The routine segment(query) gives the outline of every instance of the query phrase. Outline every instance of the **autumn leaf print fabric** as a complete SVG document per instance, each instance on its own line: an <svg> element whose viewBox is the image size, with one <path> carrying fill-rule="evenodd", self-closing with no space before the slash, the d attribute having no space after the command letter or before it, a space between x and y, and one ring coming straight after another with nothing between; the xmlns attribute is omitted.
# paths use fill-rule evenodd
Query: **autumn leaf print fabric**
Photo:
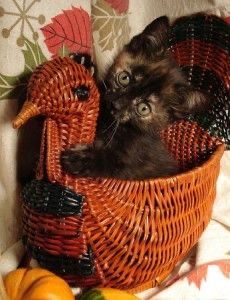
<svg viewBox="0 0 230 300"><path fill-rule="evenodd" d="M4 65L0 60L0 99L8 99L17 98L20 93L24 90L29 77L36 67L45 61L56 56L63 56L67 55L71 52L85 52L91 54L92 46L92 36L91 29L92 27L90 15L91 7L91 2L82 0L74 1L66 1L62 0L58 1L44 0L37 1L21 0L0 1L0 19L2 27L0 38L1 45L6 45L3 47L3 55L7 58L9 58L9 48L13 49L12 54L14 54L11 65L9 59L4 59ZM14 59L15 56L19 58L16 65Z"/></svg>
<svg viewBox="0 0 230 300"><path fill-rule="evenodd" d="M93 25L94 32L98 32L99 36L98 43L103 53L106 50L111 50L116 47L120 48L128 41L129 35L129 28L127 16L128 1L116 1L106 0L108 1L101 0L97 0L92 7L92 11Z"/></svg>
<svg viewBox="0 0 230 300"><path fill-rule="evenodd" d="M86 11L81 8L76 7L72 6L72 8L67 10L63 10L63 12L52 18L52 22L41 28L44 35L45 39L44 41L50 52L55 56L60 54L63 55L66 51L66 54L72 52L82 52L90 54L92 42L91 37L91 29L90 16ZM65 52L59 52L64 50L65 48Z"/></svg>
<svg viewBox="0 0 230 300"><path fill-rule="evenodd" d="M17 98L17 94L25 88L29 76L38 65L47 60L56 56L65 56L72 52L87 53L96 58L98 52L99 56L97 63L101 69L104 65L105 57L111 56L115 50L122 47L129 40L129 28L127 15L129 4L129 0L95 0L91 1L87 0L66 1L62 0L56 1L46 0L35 1L23 0L10 0L0 2L0 19L2 27L0 34L0 40L3 51L3 55L7 60L0 61L0 99L8 99ZM17 58L17 65L10 64L9 58L12 55Z"/></svg>
<svg viewBox="0 0 230 300"><path fill-rule="evenodd" d="M108 65L115 54L129 41L130 35L130 29L128 20L128 16L129 0L93 0L92 3L92 11L91 11L94 46L94 53L98 69L100 75Z"/></svg>

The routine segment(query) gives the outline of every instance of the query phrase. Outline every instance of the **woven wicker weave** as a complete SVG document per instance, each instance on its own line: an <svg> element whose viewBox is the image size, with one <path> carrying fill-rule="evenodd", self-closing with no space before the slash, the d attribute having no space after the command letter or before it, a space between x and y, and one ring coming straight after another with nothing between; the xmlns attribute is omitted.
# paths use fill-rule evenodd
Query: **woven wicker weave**
<svg viewBox="0 0 230 300"><path fill-rule="evenodd" d="M204 113L198 114L189 119L197 121L203 128L221 138L230 149L230 26L225 21L218 17L213 15L200 14L180 18L176 20L172 26L169 39L170 49L172 54L187 77L189 82L195 87L208 93L213 96L213 103L209 110Z"/></svg>
<svg viewBox="0 0 230 300"><path fill-rule="evenodd" d="M38 165L37 179L25 187L23 194L23 214L24 242L28 251L40 264L65 278L71 285L85 287L99 285L139 291L156 285L171 271L177 262L185 256L196 242L209 221L215 194L215 185L219 170L219 162L224 150L224 145L217 139L212 137L195 123L183 121L174 124L162 132L162 138L180 165L184 173L174 177L142 181L125 181L110 179L75 178L63 172L59 160L60 152L75 143L91 143L94 137L99 103L99 95L95 84L88 71L68 58L59 58L46 63L35 71L29 83L28 98L21 112L14 122L14 127L19 127L29 118L38 114L45 115L40 161ZM72 90L81 85L89 87L90 97L85 101L77 101Z"/></svg>

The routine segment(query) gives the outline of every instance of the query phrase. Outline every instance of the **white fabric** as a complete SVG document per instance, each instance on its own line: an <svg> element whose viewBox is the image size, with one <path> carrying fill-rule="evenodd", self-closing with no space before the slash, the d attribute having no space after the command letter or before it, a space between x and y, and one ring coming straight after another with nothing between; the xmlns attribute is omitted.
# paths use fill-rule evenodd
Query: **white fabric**
<svg viewBox="0 0 230 300"><path fill-rule="evenodd" d="M136 0L131 0L129 10L129 22L131 30L131 36L132 36L142 31L144 27L148 24L154 19L160 16L165 15L169 16L171 20L179 16L195 13L201 11L209 11L214 12L218 15L229 15L230 9L230 0L167 0L144 0L140 1Z"/></svg>
<svg viewBox="0 0 230 300"><path fill-rule="evenodd" d="M143 300L203 300L230 300L230 281L226 278L218 267L218 266L209 265L205 277L201 282L200 286L198 288L195 283L190 283L187 277L185 277L179 280L172 285L159 292L154 293L150 290L144 293L137 295Z"/></svg>
<svg viewBox="0 0 230 300"><path fill-rule="evenodd" d="M225 151L224 155L221 160L220 174L218 178L217 185L217 194L216 199L214 203L212 217L211 221L207 229L203 234L200 239L198 246L197 253L197 263L198 265L219 259L230 259L230 151Z"/></svg>
<svg viewBox="0 0 230 300"><path fill-rule="evenodd" d="M9 273L9 272L14 270L17 269L18 266L25 252L25 249L20 239L19 241L14 244L5 251L0 257L0 273L3 277Z"/></svg>
<svg viewBox="0 0 230 300"><path fill-rule="evenodd" d="M21 222L20 221L19 205L18 192L18 187L16 179L16 164L17 142L17 131L12 129L11 121L16 113L17 105L15 101L9 100L0 101L0 170L0 253L5 250L16 241L17 241Z"/></svg>
<svg viewBox="0 0 230 300"><path fill-rule="evenodd" d="M230 151L225 151L225 153L223 157L222 156L220 174L219 178L217 182L217 197L214 206L212 219L222 224L224 224L229 227L230 227Z"/></svg>

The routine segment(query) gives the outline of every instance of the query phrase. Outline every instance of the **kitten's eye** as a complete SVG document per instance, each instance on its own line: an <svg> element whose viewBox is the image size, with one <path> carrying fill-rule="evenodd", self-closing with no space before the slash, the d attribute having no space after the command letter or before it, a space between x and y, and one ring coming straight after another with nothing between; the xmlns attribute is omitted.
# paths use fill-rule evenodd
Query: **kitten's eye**
<svg viewBox="0 0 230 300"><path fill-rule="evenodd" d="M118 84L119 85L123 87L127 87L129 85L131 78L130 74L126 71L122 71L122 72L117 74L116 80Z"/></svg>
<svg viewBox="0 0 230 300"><path fill-rule="evenodd" d="M78 87L74 89L73 88L73 93L74 93L78 100L83 101L87 100L88 99L90 94L89 89L89 88L83 85Z"/></svg>
<svg viewBox="0 0 230 300"><path fill-rule="evenodd" d="M136 109L138 114L141 116L146 116L150 114L152 110L150 105L148 103L144 103L142 102L138 104Z"/></svg>

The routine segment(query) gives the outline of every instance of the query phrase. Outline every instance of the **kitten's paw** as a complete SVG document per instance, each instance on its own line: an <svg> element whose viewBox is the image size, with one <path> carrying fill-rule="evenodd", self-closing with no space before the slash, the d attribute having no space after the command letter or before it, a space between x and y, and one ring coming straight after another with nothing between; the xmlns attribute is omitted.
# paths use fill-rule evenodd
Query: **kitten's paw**
<svg viewBox="0 0 230 300"><path fill-rule="evenodd" d="M78 152L80 151L84 151L88 149L89 149L90 146L87 144L75 144L77 145L73 146L66 151L76 152L74 151Z"/></svg>
<svg viewBox="0 0 230 300"><path fill-rule="evenodd" d="M67 172L77 176L82 176L82 177L86 176L90 176L89 165L90 163L91 153L89 145L81 144L79 144L67 150L62 153L61 158L61 163L63 167L63 169Z"/></svg>

